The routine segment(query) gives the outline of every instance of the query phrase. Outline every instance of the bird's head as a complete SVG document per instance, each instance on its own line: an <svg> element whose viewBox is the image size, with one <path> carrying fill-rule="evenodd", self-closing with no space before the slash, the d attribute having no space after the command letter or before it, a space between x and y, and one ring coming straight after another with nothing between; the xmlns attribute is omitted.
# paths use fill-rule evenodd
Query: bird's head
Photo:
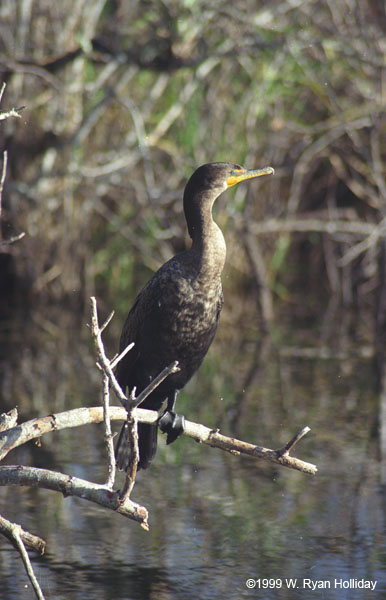
<svg viewBox="0 0 386 600"><path fill-rule="evenodd" d="M255 170L248 170L237 164L222 162L203 164L191 176L186 186L184 194L184 211L189 225L189 214L204 204L211 208L215 200L218 196L229 188L243 181L264 175L273 174L275 170L271 167L267 167Z"/></svg>
<svg viewBox="0 0 386 600"><path fill-rule="evenodd" d="M269 167L253 170L246 169L237 164L221 162L215 162L202 165L193 173L188 182L185 189L184 198L192 198L201 194L207 192L215 198L230 187L248 179L274 173L274 169Z"/></svg>

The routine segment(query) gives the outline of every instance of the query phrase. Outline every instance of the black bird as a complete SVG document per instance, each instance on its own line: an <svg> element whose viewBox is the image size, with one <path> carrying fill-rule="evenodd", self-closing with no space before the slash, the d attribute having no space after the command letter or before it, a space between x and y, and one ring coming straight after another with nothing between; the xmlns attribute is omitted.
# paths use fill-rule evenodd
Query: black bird
<svg viewBox="0 0 386 600"><path fill-rule="evenodd" d="M175 256L164 264L153 276L138 295L123 327L120 342L120 353L133 341L136 345L119 363L117 369L117 379L123 390L136 388L137 395L168 365L178 359L180 370L166 378L142 403L140 407L158 411L167 399L166 410L158 422L162 431L167 433L167 444L173 441L183 432L184 418L175 413L176 396L198 369L214 338L223 302L221 277L226 255L226 246L222 232L212 218L212 207L218 196L232 186L244 180L275 172L271 167L255 170L248 170L236 164L218 162L203 165L194 172L186 185L183 201L185 217L192 242L191 248ZM139 460L138 468L147 468L154 457L157 446L157 424L138 423ZM127 470L130 455L126 423L121 431L115 451L117 467L122 470Z"/></svg>

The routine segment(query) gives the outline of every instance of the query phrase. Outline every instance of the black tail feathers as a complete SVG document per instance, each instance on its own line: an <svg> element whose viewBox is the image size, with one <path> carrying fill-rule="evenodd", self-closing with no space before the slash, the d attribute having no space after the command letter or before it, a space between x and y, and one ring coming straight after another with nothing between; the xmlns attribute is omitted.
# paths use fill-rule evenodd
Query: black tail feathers
<svg viewBox="0 0 386 600"><path fill-rule="evenodd" d="M152 424L138 423L138 434L139 462L136 470L148 468L156 453L157 447L157 424ZM121 430L115 450L116 465L119 470L127 471L131 456L131 450L129 440L128 426L125 422Z"/></svg>

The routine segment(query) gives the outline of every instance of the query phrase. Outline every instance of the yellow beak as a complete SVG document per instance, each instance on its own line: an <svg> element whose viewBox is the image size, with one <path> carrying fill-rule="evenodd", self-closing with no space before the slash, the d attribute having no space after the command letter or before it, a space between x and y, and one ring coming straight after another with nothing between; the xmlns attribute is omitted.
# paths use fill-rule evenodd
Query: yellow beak
<svg viewBox="0 0 386 600"><path fill-rule="evenodd" d="M271 167L265 167L260 169L255 170L241 169L234 170L231 175L226 181L228 187L233 186L243 181L251 178L258 177L263 175L274 174L274 169Z"/></svg>

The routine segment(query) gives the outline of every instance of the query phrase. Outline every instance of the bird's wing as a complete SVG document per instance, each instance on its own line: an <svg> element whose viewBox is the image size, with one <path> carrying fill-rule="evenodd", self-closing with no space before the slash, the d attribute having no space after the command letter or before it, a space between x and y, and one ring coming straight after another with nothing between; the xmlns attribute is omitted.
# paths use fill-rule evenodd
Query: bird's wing
<svg viewBox="0 0 386 600"><path fill-rule="evenodd" d="M128 345L134 342L134 346L123 358L118 364L116 372L117 379L123 390L127 387L138 384L133 380L134 374L134 368L140 356L141 341L144 335L145 329L154 311L154 305L157 301L159 291L157 288L157 281L153 276L144 287L138 295L127 317L122 330L120 340L119 353L123 352Z"/></svg>

